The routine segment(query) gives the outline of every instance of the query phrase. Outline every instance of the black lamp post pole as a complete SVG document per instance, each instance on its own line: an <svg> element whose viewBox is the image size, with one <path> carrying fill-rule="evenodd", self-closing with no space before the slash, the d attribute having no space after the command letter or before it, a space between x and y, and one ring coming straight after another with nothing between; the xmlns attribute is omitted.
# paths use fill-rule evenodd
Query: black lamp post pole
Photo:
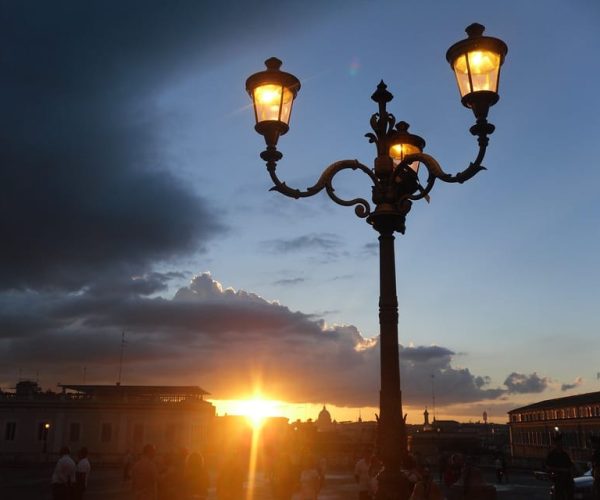
<svg viewBox="0 0 600 500"><path fill-rule="evenodd" d="M400 472L400 468L407 452L407 441L405 424L402 412L399 359L398 328L398 305L396 291L396 282L393 228L375 227L379 231L380 263L380 295L379 302L381 383L380 396L380 410L378 430L378 452L385 469L379 478L379 488L378 499L396 498L407 499L408 495L407 485Z"/></svg>

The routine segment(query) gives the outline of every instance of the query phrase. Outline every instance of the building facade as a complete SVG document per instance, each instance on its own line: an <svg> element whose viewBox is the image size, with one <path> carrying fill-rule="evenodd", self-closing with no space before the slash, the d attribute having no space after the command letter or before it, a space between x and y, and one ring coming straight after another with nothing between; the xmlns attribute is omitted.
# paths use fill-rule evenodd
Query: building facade
<svg viewBox="0 0 600 500"><path fill-rule="evenodd" d="M590 437L595 436L600 436L600 392L594 392L543 401L509 411L509 418L511 449L513 458L527 460L544 460L552 446L552 439L555 433L561 433L563 445L574 461L585 463L590 460L591 450Z"/></svg>
<svg viewBox="0 0 600 500"><path fill-rule="evenodd" d="M96 462L118 463L126 452L138 453L146 443L153 443L161 452L171 452L183 446L191 450L200 450L204 447L215 416L215 407L202 399L208 392L198 387L97 385L60 385L62 392L42 392L35 382L24 381L18 384L15 392L0 393L0 462L36 462L54 459L63 445L67 445L74 451L83 446L87 447Z"/></svg>

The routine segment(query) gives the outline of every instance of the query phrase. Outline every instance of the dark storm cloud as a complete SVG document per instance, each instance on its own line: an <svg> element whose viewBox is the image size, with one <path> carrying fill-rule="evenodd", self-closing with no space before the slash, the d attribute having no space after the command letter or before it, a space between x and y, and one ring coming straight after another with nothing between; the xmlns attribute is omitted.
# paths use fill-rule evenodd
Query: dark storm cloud
<svg viewBox="0 0 600 500"><path fill-rule="evenodd" d="M436 400L441 405L460 403L467 403L484 400L495 399L505 394L506 390L501 388L490 388L490 377L473 375L468 368L456 368L452 364L455 353L449 349L441 346L402 347L400 353L402 382L404 387L403 392L413 404L428 405L431 401L431 395L435 392Z"/></svg>
<svg viewBox="0 0 600 500"><path fill-rule="evenodd" d="M0 171L3 192L0 202L0 231L4 237L0 250L0 286L4 288L42 288L76 289L106 273L131 274L143 271L156 261L199 249L221 229L203 201L169 173L154 135L155 121L161 117L153 108L151 95L173 51L188 40L177 30L193 26L184 9L155 3L142 3L60 2L12 2L3 4L0 44L3 48L0 63L0 123L3 139L0 149ZM201 9L186 9L197 19Z"/></svg>
<svg viewBox="0 0 600 500"><path fill-rule="evenodd" d="M174 177L156 133L165 113L156 104L156 95L180 73L195 68L210 67L238 50L243 43L260 41L284 29L290 32L328 8L311 1L282 8L279 2L263 1L260 9L248 9L245 2L228 0L218 2L134 0L115 2L60 0L52 2L3 2L0 17L2 28L0 32L0 130L0 175L2 179L0 202L0 289L77 289L105 274L133 276L150 270L153 263L201 249L222 229L204 199Z"/></svg>
<svg viewBox="0 0 600 500"><path fill-rule="evenodd" d="M128 383L192 383L201 385L219 398L235 397L252 391L253 380L262 380L263 388L273 395L300 402L329 402L341 405L376 405L379 386L379 355L377 339L365 339L353 325L329 325L311 315L298 312L249 292L223 287L207 273L194 277L189 286L180 288L171 300L147 294L166 285L173 274L152 273L131 279L116 281L111 291L107 282L101 292L92 287L80 292L59 296L28 291L4 293L3 298L11 297L10 306L0 314L0 330L5 356L0 368L1 381L11 383L17 369L39 370L43 379L52 385L58 381L79 380L82 366L86 366L91 382L114 382L119 354L121 332L125 330L127 338L125 375ZM505 391L489 387L489 378L473 375L468 369L452 367L453 351L440 346L417 346L401 348L401 368L405 399L408 405L428 405L431 392L431 376L434 375L439 404L470 402L496 398ZM29 315L8 314L12 311L29 311Z"/></svg>
<svg viewBox="0 0 600 500"><path fill-rule="evenodd" d="M517 393L521 394L528 393L538 393L542 392L547 388L550 381L547 377L539 377L535 372L529 375L513 372L505 380L504 384L508 389L508 393Z"/></svg>
<svg viewBox="0 0 600 500"><path fill-rule="evenodd" d="M409 361L420 362L427 362L433 360L440 359L444 360L454 355L455 353L446 348L438 346L420 346L416 347L404 347L401 352L401 357Z"/></svg>

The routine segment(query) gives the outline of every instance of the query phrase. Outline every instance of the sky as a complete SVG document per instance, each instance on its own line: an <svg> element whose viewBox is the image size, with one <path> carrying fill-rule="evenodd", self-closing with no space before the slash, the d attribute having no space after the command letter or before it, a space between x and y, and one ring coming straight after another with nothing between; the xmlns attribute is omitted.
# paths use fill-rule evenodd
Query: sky
<svg viewBox="0 0 600 500"><path fill-rule="evenodd" d="M289 133L280 139L278 175L292 187L307 188L334 161L353 158L371 166L376 152L364 137L377 106L369 98L382 78L395 97L388 109L427 141L426 150L450 173L465 169L476 156L472 113L463 107L445 53L473 21L484 24L488 35L504 39L509 49L500 80L500 100L488 117L496 126L484 164L489 169L462 185L436 183L429 203L417 202L408 216L406 234L396 238L401 384L410 422L421 421L424 408L436 406L436 417L478 420L485 409L494 421L505 422L507 410L544 399L600 390L599 297L600 270L599 142L600 6L595 0L466 1L333 0L295 2L183 1L65 2L2 2L0 12L0 190L0 386L7 390L21 378L37 378L45 389L60 383L116 383L123 331L123 384L198 385L208 391L222 413L229 402L256 394L282 402L281 411L291 418L313 418L324 403L337 420L372 417L378 402L379 380L377 234L350 209L336 205L323 194L297 201L269 191L270 181L260 154L264 140L253 131L253 115L244 80L273 55L303 82L292 113ZM369 177L352 171L336 178L336 193L343 197L370 197Z"/></svg>

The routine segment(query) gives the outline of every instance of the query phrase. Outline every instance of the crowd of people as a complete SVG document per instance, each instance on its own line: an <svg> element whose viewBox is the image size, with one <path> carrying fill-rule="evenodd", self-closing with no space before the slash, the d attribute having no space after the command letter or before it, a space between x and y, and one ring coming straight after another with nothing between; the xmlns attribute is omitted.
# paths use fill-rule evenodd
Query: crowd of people
<svg viewBox="0 0 600 500"><path fill-rule="evenodd" d="M207 465L202 455L182 449L177 452L158 457L153 444L147 444L138 460L129 451L125 454L123 466L123 480L131 482L132 499L137 500L206 500L211 482ZM428 462L409 455L402 466L410 500L440 500L451 497L450 492L459 488L463 499L487 499L486 490L491 487L484 482L481 470L462 454L441 455L439 462L439 480L435 482ZM308 452L294 457L281 449L266 465L265 474L272 498L276 500L317 500L324 484L326 464ZM91 470L87 447L82 447L74 460L69 449L65 446L61 450L51 478L53 500L83 500ZM223 456L215 469L214 486L218 500L239 500L244 497L244 483L247 479L248 465L242 454L230 453ZM557 500L572 500L574 496L574 464L562 445L561 436L556 434L553 447L548 454L544 465L553 483L553 497ZM383 471L381 460L370 450L366 448L355 464L354 473L358 500L370 500L375 499ZM591 460L595 499L600 500L600 439L595 438ZM508 482L508 470L503 456L499 455L494 461L497 483Z"/></svg>

